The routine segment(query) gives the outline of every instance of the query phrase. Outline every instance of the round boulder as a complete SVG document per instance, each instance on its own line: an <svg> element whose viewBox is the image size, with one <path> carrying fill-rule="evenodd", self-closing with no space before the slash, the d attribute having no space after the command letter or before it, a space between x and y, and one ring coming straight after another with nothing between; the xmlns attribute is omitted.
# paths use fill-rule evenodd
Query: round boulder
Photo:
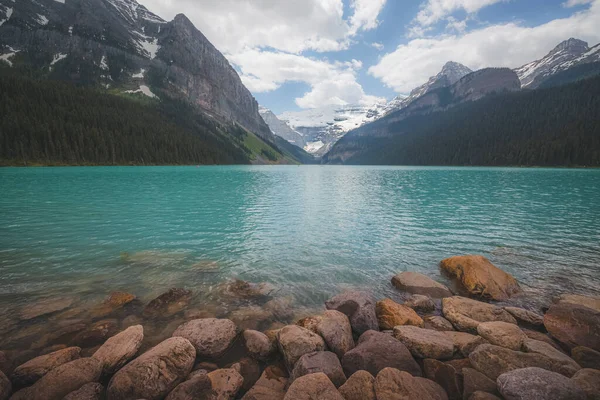
<svg viewBox="0 0 600 400"><path fill-rule="evenodd" d="M425 295L434 298L452 297L452 294L448 288L444 285L435 281L427 276L416 272L407 271L395 275L392 279L392 284L399 290L413 294Z"/></svg>
<svg viewBox="0 0 600 400"><path fill-rule="evenodd" d="M250 356L258 360L264 361L271 357L276 350L275 343L270 340L264 333L257 331L251 330L247 330L243 332L244 342Z"/></svg>
<svg viewBox="0 0 600 400"><path fill-rule="evenodd" d="M432 299L428 296L416 294L412 294L404 303L404 305L410 307L415 310L423 312L430 312L435 310L435 304Z"/></svg>
<svg viewBox="0 0 600 400"><path fill-rule="evenodd" d="M361 370L351 375L343 385L339 388L339 392L341 393L345 400L376 400L375 387L374 385L375 379L369 372Z"/></svg>
<svg viewBox="0 0 600 400"><path fill-rule="evenodd" d="M324 373L316 373L314 374L306 375L295 380L290 386L283 400L345 400L330 380Z"/></svg>
<svg viewBox="0 0 600 400"><path fill-rule="evenodd" d="M30 386L51 370L76 359L80 358L81 349L78 347L72 347L60 350L59 350L30 360L16 368L11 375L11 379L14 384L19 387Z"/></svg>
<svg viewBox="0 0 600 400"><path fill-rule="evenodd" d="M600 369L600 352L593 350L583 346L579 346L572 349L571 354L572 358L583 368L591 368Z"/></svg>
<svg viewBox="0 0 600 400"><path fill-rule="evenodd" d="M384 368L377 376L375 380L375 389L377 400L391 400L408 399L431 400L440 400L439 397L435 396L418 380L406 372L391 368Z"/></svg>
<svg viewBox="0 0 600 400"><path fill-rule="evenodd" d="M336 296L327 301L325 304L328 310L336 310L345 314L349 318L353 330L356 334L360 335L369 330L379 330L375 308L375 303L370 295L366 293L357 291L349 291Z"/></svg>
<svg viewBox="0 0 600 400"><path fill-rule="evenodd" d="M103 367L103 373L107 375L113 374L135 356L141 346L144 337L142 325L137 325L128 328L122 332L110 338L94 353L92 357L100 361Z"/></svg>
<svg viewBox="0 0 600 400"><path fill-rule="evenodd" d="M216 394L213 390L211 381L205 373L200 375L197 375L190 379L180 384L172 391L168 395L165 400L179 400L212 399L216 398Z"/></svg>
<svg viewBox="0 0 600 400"><path fill-rule="evenodd" d="M444 317L450 321L456 329L477 334L477 327L481 322L500 321L511 323L516 325L517 321L506 311L501 308L494 305L459 296L456 296L442 299L442 306Z"/></svg>
<svg viewBox="0 0 600 400"><path fill-rule="evenodd" d="M514 350L520 350L523 343L528 338L525 334L517 325L501 321L492 321L490 322L484 322L479 324L477 328L478 334L492 344L495 345L508 348Z"/></svg>
<svg viewBox="0 0 600 400"><path fill-rule="evenodd" d="M234 342L238 334L237 328L233 321L226 319L206 318L208 319L199 319L190 321L183 324L176 329L172 336L175 337L182 337L189 340L196 349L197 356L200 357L215 359L222 355Z"/></svg>
<svg viewBox="0 0 600 400"><path fill-rule="evenodd" d="M254 386L244 395L243 400L283 400L285 396L286 388L288 384L287 374L281 369L275 366L268 366L263 372L261 376Z"/></svg>
<svg viewBox="0 0 600 400"><path fill-rule="evenodd" d="M346 378L339 360L335 354L331 352L321 351L323 352L314 352L303 355L296 363L290 378L292 382L303 376L320 372L326 374L333 384L338 388L346 382Z"/></svg>
<svg viewBox="0 0 600 400"><path fill-rule="evenodd" d="M410 325L422 327L424 323L420 316L411 308L407 306L399 304L390 299L385 299L376 303L376 311L379 327L383 330L389 330L400 325Z"/></svg>
<svg viewBox="0 0 600 400"><path fill-rule="evenodd" d="M325 344L322 338L318 335L304 328L294 325L289 325L279 330L277 335L280 352L283 354L288 370L292 371L296 362L305 354L325 350Z"/></svg>
<svg viewBox="0 0 600 400"><path fill-rule="evenodd" d="M317 333L323 337L328 348L340 358L348 351L354 348L355 344L353 338L351 325L347 316L339 311L333 310L328 310L323 315L322 320L316 325Z"/></svg>
<svg viewBox="0 0 600 400"><path fill-rule="evenodd" d="M518 323L526 326L539 327L543 326L543 316L528 310L522 308L514 307L504 307L504 309L512 315L518 322Z"/></svg>
<svg viewBox="0 0 600 400"><path fill-rule="evenodd" d="M507 400L537 400L541 399L550 400L568 400L585 399L585 393L573 380L569 379L564 376L541 368L532 367L511 371L503 374L498 377L497 382L498 389L502 395Z"/></svg>
<svg viewBox="0 0 600 400"><path fill-rule="evenodd" d="M574 375L572 379L586 394L588 399L593 400L600 399L600 370L596 369L591 369L581 369Z"/></svg>
<svg viewBox="0 0 600 400"><path fill-rule="evenodd" d="M552 305L544 316L544 325L550 334L560 342L571 348L579 346L584 346L600 352L600 311L578 304L564 302Z"/></svg>
<svg viewBox="0 0 600 400"><path fill-rule="evenodd" d="M216 395L216 399L229 400L233 400L242 387L245 379L239 374L239 372L232 368L222 369L210 372L207 376L211 382L212 388Z"/></svg>
<svg viewBox="0 0 600 400"><path fill-rule="evenodd" d="M405 345L414 357L422 358L443 359L451 359L454 353L454 343L445 333L412 326L396 326L393 332L393 336Z"/></svg>

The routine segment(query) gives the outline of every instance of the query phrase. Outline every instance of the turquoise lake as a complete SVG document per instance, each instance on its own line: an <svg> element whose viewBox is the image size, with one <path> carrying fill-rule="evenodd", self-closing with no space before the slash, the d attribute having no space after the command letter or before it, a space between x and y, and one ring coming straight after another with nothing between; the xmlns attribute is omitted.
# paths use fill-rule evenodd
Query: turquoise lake
<svg viewBox="0 0 600 400"><path fill-rule="evenodd" d="M535 309L548 304L553 295L566 292L600 295L600 170L309 166L228 166L216 167L0 168L0 309L6 316L25 303L50 296L75 295L82 304L92 304L115 290L129 291L145 302L174 286L193 290L196 308L209 304L223 315L243 305L230 303L219 297L219 284L235 278L257 283L267 282L275 286L272 296L286 298L290 307L317 309L330 297L350 287L370 291L378 298L397 295L389 281L394 274L406 270L415 270L447 283L438 268L439 261L449 256L474 253L487 256L496 265L516 276L525 290L525 296L514 301Z"/></svg>

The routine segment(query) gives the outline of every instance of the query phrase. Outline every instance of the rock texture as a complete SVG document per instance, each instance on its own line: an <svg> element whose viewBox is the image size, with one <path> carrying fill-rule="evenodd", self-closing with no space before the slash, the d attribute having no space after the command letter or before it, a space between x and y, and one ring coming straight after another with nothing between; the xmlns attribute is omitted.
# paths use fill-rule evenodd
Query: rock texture
<svg viewBox="0 0 600 400"><path fill-rule="evenodd" d="M81 349L78 347L72 347L61 350L45 355L37 357L17 367L13 372L11 376L11 379L14 384L19 387L30 386L50 371L60 366L76 359L80 358Z"/></svg>
<svg viewBox="0 0 600 400"><path fill-rule="evenodd" d="M355 345L352 333L352 328L348 317L344 314L338 311L333 310L329 310L324 313L322 318L318 323L316 327L317 333L323 337L328 348L336 354L340 359L348 351L354 348Z"/></svg>
<svg viewBox="0 0 600 400"><path fill-rule="evenodd" d="M470 295L495 300L505 300L509 298L514 294L520 292L520 288L515 278L495 266L486 258L482 256L472 255L467 256L456 256L441 261L440 265L443 271L456 278Z"/></svg>
<svg viewBox="0 0 600 400"><path fill-rule="evenodd" d="M360 335L369 330L378 330L378 323L375 308L375 303L369 294L363 292L351 291L338 295L327 301L325 305L328 310L336 310L345 314L349 318L353 330L356 334Z"/></svg>
<svg viewBox="0 0 600 400"><path fill-rule="evenodd" d="M346 383L339 388L339 391L345 400L376 400L375 387L374 388L375 379L369 372L360 370L355 373L347 379Z"/></svg>
<svg viewBox="0 0 600 400"><path fill-rule="evenodd" d="M188 339L196 349L197 357L206 357L214 359L220 356L232 345L238 334L237 326L231 320L225 319L208 318L193 320L185 323L175 330L172 337L182 337Z"/></svg>
<svg viewBox="0 0 600 400"><path fill-rule="evenodd" d="M345 400L333 384L325 374L321 373L316 373L314 374L306 375L298 379L291 384L284 398L286 400Z"/></svg>
<svg viewBox="0 0 600 400"><path fill-rule="evenodd" d="M8 399L11 394L12 390L12 385L10 381L2 371L0 371L0 400L8 400Z"/></svg>
<svg viewBox="0 0 600 400"><path fill-rule="evenodd" d="M389 335L384 333L373 331L368 331L361 336L355 348L346 353L342 359L342 365L346 376L350 376L360 370L365 370L375 376L383 369L389 367L408 372L412 375L421 376L421 369L414 359L409 350L400 342Z"/></svg>
<svg viewBox="0 0 600 400"><path fill-rule="evenodd" d="M572 358L583 368L591 368L600 369L600 352L591 349L583 346L579 346L572 349L571 354Z"/></svg>
<svg viewBox="0 0 600 400"><path fill-rule="evenodd" d="M495 381L489 378L484 374L472 368L462 368L463 382L463 398L467 399L474 393L479 391L483 392L487 392L496 395L497 393L497 386Z"/></svg>
<svg viewBox="0 0 600 400"><path fill-rule="evenodd" d="M102 318L107 316L115 312L135 300L136 296L132 294L124 292L112 292L102 303L95 307L90 310L90 315L94 318Z"/></svg>
<svg viewBox="0 0 600 400"><path fill-rule="evenodd" d="M505 347L514 350L520 350L523 343L527 338L526 334L516 325L501 321L494 321L490 322L485 322L478 325L477 330L479 335L494 345Z"/></svg>
<svg viewBox="0 0 600 400"><path fill-rule="evenodd" d="M399 304L390 299L384 299L376 303L376 313L380 329L384 330L388 330L392 329L396 326L403 325L411 325L421 327L424 325L422 318L411 308L407 306Z"/></svg>
<svg viewBox="0 0 600 400"><path fill-rule="evenodd" d="M171 288L170 290L162 294L153 300L144 308L143 315L146 318L165 318L170 317L182 311L187 307L191 299L191 292L188 290L177 288Z"/></svg>
<svg viewBox="0 0 600 400"><path fill-rule="evenodd" d="M137 325L128 328L122 332L110 338L93 354L93 358L97 359L103 365L103 373L107 375L113 374L123 366L136 355L141 346L144 337L142 325Z"/></svg>
<svg viewBox="0 0 600 400"><path fill-rule="evenodd" d="M499 376L497 380L497 385L500 392L506 400L536 400L540 399L557 400L566 400L585 399L585 393L574 381L556 373L539 368L532 367L511 371Z"/></svg>
<svg viewBox="0 0 600 400"><path fill-rule="evenodd" d="M74 303L74 299L70 297L62 297L58 298L43 299L38 301L32 304L29 304L23 307L20 313L20 320L30 320L42 316L60 311L65 309L69 307Z"/></svg>
<svg viewBox="0 0 600 400"><path fill-rule="evenodd" d="M556 299L556 303L560 304L561 303L568 303L581 305L592 309L600 312L600 297L594 296L587 296L572 294L562 294Z"/></svg>
<svg viewBox="0 0 600 400"><path fill-rule="evenodd" d="M544 325L550 334L562 343L571 348L579 346L584 346L600 352L600 311L595 310L582 305L564 302L558 304L552 305L544 316Z"/></svg>
<svg viewBox="0 0 600 400"><path fill-rule="evenodd" d="M412 294L404 303L404 305L412 308L419 311L424 312L430 312L435 310L435 304L433 300L428 296L416 294Z"/></svg>
<svg viewBox="0 0 600 400"><path fill-rule="evenodd" d="M469 354L476 349L479 345L488 343L485 339L479 336L473 335L463 332L447 331L442 332L452 341L454 345L454 349L455 353L462 355L464 357L468 357Z"/></svg>
<svg viewBox="0 0 600 400"><path fill-rule="evenodd" d="M391 368L384 368L377 376L375 380L375 389L377 400L401 400L405 399L436 400L441 399L429 391L428 386L423 385L421 381L412 376L406 372Z"/></svg>
<svg viewBox="0 0 600 400"><path fill-rule="evenodd" d="M215 391L213 390L211 381L205 373L201 375L198 375L180 384L174 389L169 394L166 398L166 400L194 400L199 399L203 400L216 399L217 395Z"/></svg>
<svg viewBox="0 0 600 400"><path fill-rule="evenodd" d="M320 372L326 374L333 384L338 388L346 382L346 378L339 360L335 354L331 352L322 351L305 354L296 362L292 373L290 376L290 381L293 381L303 376Z"/></svg>
<svg viewBox="0 0 600 400"><path fill-rule="evenodd" d="M288 379L284 370L274 366L268 366L262 374L260 378L252 388L244 395L243 400L283 400L285 396L288 383Z"/></svg>
<svg viewBox="0 0 600 400"><path fill-rule="evenodd" d="M454 344L452 340L442 332L434 331L411 326L395 326L393 336L405 345L414 357L422 358L445 359L452 358L454 351Z"/></svg>
<svg viewBox="0 0 600 400"><path fill-rule="evenodd" d="M503 307L508 312L517 320L519 324L527 325L528 326L539 327L543 326L543 316L542 316L531 311L516 307Z"/></svg>
<svg viewBox="0 0 600 400"><path fill-rule="evenodd" d="M445 298L442 301L443 314L458 330L475 333L477 332L477 327L481 322L500 321L516 324L516 320L506 311L499 307L486 303L458 296Z"/></svg>
<svg viewBox="0 0 600 400"><path fill-rule="evenodd" d="M65 396L63 400L102 400L104 397L104 387L99 383L87 383L77 390L72 392Z"/></svg>
<svg viewBox="0 0 600 400"><path fill-rule="evenodd" d="M216 399L233 400L242 387L245 379L233 368L228 369L220 369L210 372L207 376L211 382L212 388L216 395Z"/></svg>
<svg viewBox="0 0 600 400"><path fill-rule="evenodd" d="M453 325L446 319L440 316L426 316L423 318L424 322L424 328L429 329L440 331L454 331Z"/></svg>
<svg viewBox="0 0 600 400"><path fill-rule="evenodd" d="M572 376L577 371L581 368L574 360L562 352L556 349L547 343L531 339L528 339L523 342L522 350L528 353L534 353L542 355L548 359L548 363L556 366L556 371L568 376Z"/></svg>
<svg viewBox="0 0 600 400"><path fill-rule="evenodd" d="M449 399L462 399L462 380L460 375L452 365L432 359L426 359L424 362L424 369L426 378L437 383L437 384L443 388Z"/></svg>
<svg viewBox="0 0 600 400"><path fill-rule="evenodd" d="M264 333L252 330L245 330L243 334L244 341L246 348L251 356L258 360L264 361L271 357L277 349L276 346Z"/></svg>
<svg viewBox="0 0 600 400"><path fill-rule="evenodd" d="M584 391L586 395L588 400L595 400L600 399L600 370L596 369L582 369L573 376L572 380Z"/></svg>
<svg viewBox="0 0 600 400"><path fill-rule="evenodd" d="M107 390L107 400L143 399L150 400L162 399L178 385L191 372L196 356L196 351L194 347L187 339L180 337L174 337L164 341L132 361L117 372L110 381Z"/></svg>
<svg viewBox="0 0 600 400"><path fill-rule="evenodd" d="M414 272L409 271L398 274L392 278L392 284L398 289L409 293L429 296L435 298L451 297L453 295L447 287L422 274Z"/></svg>
<svg viewBox="0 0 600 400"><path fill-rule="evenodd" d="M279 349L283 356L289 371L292 371L296 362L305 354L325 350L325 344L322 338L318 335L304 328L294 325L288 325L280 330L277 335L279 345Z"/></svg>

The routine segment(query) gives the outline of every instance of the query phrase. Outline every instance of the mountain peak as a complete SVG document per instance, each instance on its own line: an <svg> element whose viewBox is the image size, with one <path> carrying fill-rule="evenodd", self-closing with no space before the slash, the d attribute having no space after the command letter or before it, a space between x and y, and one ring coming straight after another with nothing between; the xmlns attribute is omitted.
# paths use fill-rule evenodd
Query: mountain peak
<svg viewBox="0 0 600 400"><path fill-rule="evenodd" d="M448 61L443 67L438 77L441 75L446 77L450 84L454 84L463 77L474 71L462 64L452 61Z"/></svg>
<svg viewBox="0 0 600 400"><path fill-rule="evenodd" d="M554 48L551 52L551 54L555 54L562 51L567 51L573 54L580 54L586 52L589 48L588 43L584 41L574 38L570 38L562 42Z"/></svg>

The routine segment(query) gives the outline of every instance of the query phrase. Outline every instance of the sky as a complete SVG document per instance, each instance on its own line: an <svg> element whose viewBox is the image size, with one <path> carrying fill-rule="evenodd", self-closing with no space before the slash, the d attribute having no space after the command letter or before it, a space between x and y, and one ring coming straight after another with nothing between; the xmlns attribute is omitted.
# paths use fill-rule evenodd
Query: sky
<svg viewBox="0 0 600 400"><path fill-rule="evenodd" d="M368 105L389 100L400 94L405 95L437 73L447 61L459 62L474 70L489 67L517 67L544 56L560 42L572 37L587 41L591 46L600 42L600 0L139 0L150 10L168 20L183 12L229 60L260 104L277 113L335 105L354 104Z"/></svg>

